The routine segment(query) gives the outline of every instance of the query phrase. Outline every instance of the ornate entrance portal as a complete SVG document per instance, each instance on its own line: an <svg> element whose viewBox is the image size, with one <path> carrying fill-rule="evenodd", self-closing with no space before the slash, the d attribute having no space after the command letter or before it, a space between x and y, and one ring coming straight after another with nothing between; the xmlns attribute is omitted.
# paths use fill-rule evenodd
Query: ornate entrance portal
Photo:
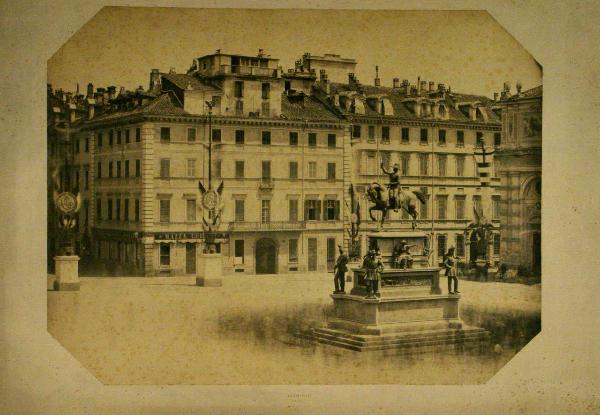
<svg viewBox="0 0 600 415"><path fill-rule="evenodd" d="M257 240L255 252L256 274L273 274L277 273L277 248L275 242L269 238Z"/></svg>

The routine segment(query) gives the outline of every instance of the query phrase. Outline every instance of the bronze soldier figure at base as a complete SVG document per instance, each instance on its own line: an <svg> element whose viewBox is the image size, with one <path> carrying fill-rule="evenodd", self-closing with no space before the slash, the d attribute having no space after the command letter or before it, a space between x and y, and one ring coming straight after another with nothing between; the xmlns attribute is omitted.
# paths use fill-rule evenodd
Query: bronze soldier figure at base
<svg viewBox="0 0 600 415"><path fill-rule="evenodd" d="M367 294L366 298L375 298L380 295L379 292L379 282L381 278L381 273L384 269L383 264L381 260L377 255L376 251L372 249L368 254L364 257L362 266L365 270L365 282L367 286Z"/></svg>
<svg viewBox="0 0 600 415"><path fill-rule="evenodd" d="M342 247L338 244L339 254L336 263L334 267L334 282L335 288L334 293L345 293L345 274L347 271L347 265L349 261L349 257L345 254Z"/></svg>
<svg viewBox="0 0 600 415"><path fill-rule="evenodd" d="M445 255L443 260L444 266L446 270L445 274L448 279L448 294L456 294L460 293L458 290L458 282L456 268L456 263L458 258L454 256L455 249L454 247L450 247ZM452 282L454 282L454 291L452 291Z"/></svg>

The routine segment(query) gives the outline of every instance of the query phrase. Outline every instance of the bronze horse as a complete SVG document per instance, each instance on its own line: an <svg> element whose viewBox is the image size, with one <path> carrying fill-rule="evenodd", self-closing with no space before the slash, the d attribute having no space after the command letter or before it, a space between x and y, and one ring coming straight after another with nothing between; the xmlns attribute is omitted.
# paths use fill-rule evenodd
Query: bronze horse
<svg viewBox="0 0 600 415"><path fill-rule="evenodd" d="M372 211L382 211L380 225L383 225L385 220L385 216L388 210L393 209L404 209L412 218L412 229L416 229L416 220L418 216L418 213L416 208L417 200L423 204L427 203L425 197L421 192L417 191L403 190L398 192L398 200L389 197L389 191L377 182L375 182L367 187L366 192L369 199L374 205L369 208L369 213L371 220L376 221L378 220L373 216Z"/></svg>

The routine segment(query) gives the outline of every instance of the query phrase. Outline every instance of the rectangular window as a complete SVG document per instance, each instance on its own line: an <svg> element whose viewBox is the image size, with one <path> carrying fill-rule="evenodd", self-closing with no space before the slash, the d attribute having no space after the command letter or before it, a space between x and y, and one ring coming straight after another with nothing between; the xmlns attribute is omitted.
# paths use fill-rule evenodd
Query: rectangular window
<svg viewBox="0 0 600 415"><path fill-rule="evenodd" d="M121 218L121 199L117 198L115 202L115 218L118 222Z"/></svg>
<svg viewBox="0 0 600 415"><path fill-rule="evenodd" d="M501 241L500 234L496 233L494 234L493 235L493 254L496 255L500 255L500 245Z"/></svg>
<svg viewBox="0 0 600 415"><path fill-rule="evenodd" d="M102 203L101 199L96 199L96 217L97 221L101 221L102 219Z"/></svg>
<svg viewBox="0 0 600 415"><path fill-rule="evenodd" d="M378 166L376 166L376 159L375 154L371 153L367 155L367 166L366 164L367 173L372 175L377 174Z"/></svg>
<svg viewBox="0 0 600 415"><path fill-rule="evenodd" d="M128 178L130 174L130 162L129 160L125 160L124 169L124 177Z"/></svg>
<svg viewBox="0 0 600 415"><path fill-rule="evenodd" d="M212 131L211 138L213 143L221 143L221 130L219 129L212 129Z"/></svg>
<svg viewBox="0 0 600 415"><path fill-rule="evenodd" d="M114 142L114 132L111 128L111 130L109 130L109 145L112 146L113 146Z"/></svg>
<svg viewBox="0 0 600 415"><path fill-rule="evenodd" d="M75 139L75 152L76 154L80 153L80 141L79 139Z"/></svg>
<svg viewBox="0 0 600 415"><path fill-rule="evenodd" d="M447 240L447 236L445 235L438 235L437 240L437 244L438 252L437 250L438 257L440 261L446 253Z"/></svg>
<svg viewBox="0 0 600 415"><path fill-rule="evenodd" d="M261 178L266 179L270 179L271 177L271 162L269 161L262 161L261 168Z"/></svg>
<svg viewBox="0 0 600 415"><path fill-rule="evenodd" d="M437 197L438 211L438 219L444 220L448 217L446 217L447 205L447 196L439 196Z"/></svg>
<svg viewBox="0 0 600 415"><path fill-rule="evenodd" d="M135 177L140 177L141 175L141 160L137 159L136 161L135 172Z"/></svg>
<svg viewBox="0 0 600 415"><path fill-rule="evenodd" d="M186 202L186 218L187 222L196 222L196 200L194 199L187 199Z"/></svg>
<svg viewBox="0 0 600 415"><path fill-rule="evenodd" d="M235 133L235 143L238 145L243 145L245 142L245 131L243 130L236 130Z"/></svg>
<svg viewBox="0 0 600 415"><path fill-rule="evenodd" d="M335 149L336 147L336 134L328 134L328 148Z"/></svg>
<svg viewBox="0 0 600 415"><path fill-rule="evenodd" d="M361 138L361 126L359 125L353 125L352 130L352 134L353 138Z"/></svg>
<svg viewBox="0 0 600 415"><path fill-rule="evenodd" d="M500 204L500 197L495 196L493 197L492 198L492 218L495 219L500 219L500 210L499 212Z"/></svg>
<svg viewBox="0 0 600 415"><path fill-rule="evenodd" d="M244 89L244 85L243 81L235 81L234 86L234 97L238 98L242 98L243 97Z"/></svg>
<svg viewBox="0 0 600 415"><path fill-rule="evenodd" d="M410 139L409 132L409 128L405 127L404 126L401 130L401 139L402 143L409 143Z"/></svg>
<svg viewBox="0 0 600 415"><path fill-rule="evenodd" d="M317 145L317 134L315 133L308 133L308 146L311 147L316 147Z"/></svg>
<svg viewBox="0 0 600 415"><path fill-rule="evenodd" d="M474 195L473 198L473 207L477 212L481 212L482 207L481 202L481 196L477 195Z"/></svg>
<svg viewBox="0 0 600 415"><path fill-rule="evenodd" d="M140 201L139 199L135 199L134 208L134 214L135 222L140 222Z"/></svg>
<svg viewBox="0 0 600 415"><path fill-rule="evenodd" d="M194 159L187 159L186 172L187 177L195 177L196 175L196 160Z"/></svg>
<svg viewBox="0 0 600 415"><path fill-rule="evenodd" d="M196 129L194 128L188 128L187 131L187 141L190 142L195 142L196 140Z"/></svg>
<svg viewBox="0 0 600 415"><path fill-rule="evenodd" d="M325 205L324 220L330 220L328 221L338 220L339 216L339 201L335 200L326 200Z"/></svg>
<svg viewBox="0 0 600 415"><path fill-rule="evenodd" d="M136 128L135 131L135 138L136 142L140 142L141 140L141 128Z"/></svg>
<svg viewBox="0 0 600 415"><path fill-rule="evenodd" d="M111 178L113 177L113 162L111 161L109 161L108 166L108 177Z"/></svg>
<svg viewBox="0 0 600 415"><path fill-rule="evenodd" d="M319 220L320 216L320 200L311 199L305 201L306 206L305 207L305 220Z"/></svg>
<svg viewBox="0 0 600 415"><path fill-rule="evenodd" d="M445 155L438 155L438 175L442 177L447 175L446 174L447 156Z"/></svg>
<svg viewBox="0 0 600 415"><path fill-rule="evenodd" d="M297 146L298 144L298 133L296 132L290 132L289 135L289 145L292 146Z"/></svg>
<svg viewBox="0 0 600 415"><path fill-rule="evenodd" d="M446 130L440 129L438 132L438 144L441 145L446 145Z"/></svg>
<svg viewBox="0 0 600 415"><path fill-rule="evenodd" d="M289 162L289 178L292 179L297 179L298 177L298 163L294 161L290 161L292 162Z"/></svg>
<svg viewBox="0 0 600 415"><path fill-rule="evenodd" d="M270 97L270 84L268 83L262 83L262 99L269 99Z"/></svg>
<svg viewBox="0 0 600 415"><path fill-rule="evenodd" d="M502 143L501 137L501 133L500 132L496 132L495 134L494 132L494 145L496 146L500 146Z"/></svg>
<svg viewBox="0 0 600 415"><path fill-rule="evenodd" d="M244 161L235 161L235 178L244 178L245 174L244 168L245 170L245 165Z"/></svg>
<svg viewBox="0 0 600 415"><path fill-rule="evenodd" d="M408 176L410 173L410 154L403 154L401 158L401 175L404 176Z"/></svg>
<svg viewBox="0 0 600 415"><path fill-rule="evenodd" d="M419 172L421 176L425 176L428 175L428 165L429 155L427 154L420 154L419 159Z"/></svg>
<svg viewBox="0 0 600 415"><path fill-rule="evenodd" d="M298 239L289 239L288 254L288 259L290 263L297 263L298 261Z"/></svg>
<svg viewBox="0 0 600 415"><path fill-rule="evenodd" d="M244 108L243 101L241 100L237 100L235 104L235 114L239 116L245 115L244 114Z"/></svg>
<svg viewBox="0 0 600 415"><path fill-rule="evenodd" d="M161 243L160 246L160 265L163 266L169 266L170 264L170 244L166 243Z"/></svg>
<svg viewBox="0 0 600 415"><path fill-rule="evenodd" d="M270 223L270 200L266 199L262 200L261 201L261 223L265 224Z"/></svg>
<svg viewBox="0 0 600 415"><path fill-rule="evenodd" d="M102 178L102 170L101 166L102 168L101 162L98 162L97 165L97 177L98 179Z"/></svg>
<svg viewBox="0 0 600 415"><path fill-rule="evenodd" d="M120 145L122 144L122 130L117 130L117 144Z"/></svg>
<svg viewBox="0 0 600 415"><path fill-rule="evenodd" d="M102 147L103 143L103 134L104 133L100 132L97 137L97 147Z"/></svg>
<svg viewBox="0 0 600 415"><path fill-rule="evenodd" d="M290 199L289 202L289 222L294 223L298 221L298 200L296 199Z"/></svg>
<svg viewBox="0 0 600 415"><path fill-rule="evenodd" d="M162 199L159 201L160 209L160 222L163 223L169 223L170 221L170 200L168 199Z"/></svg>
<svg viewBox="0 0 600 415"><path fill-rule="evenodd" d="M215 160L215 177L218 178L222 178L222 160Z"/></svg>
<svg viewBox="0 0 600 415"><path fill-rule="evenodd" d="M316 178L316 163L315 161L311 161L309 162L308 163L308 174L309 178Z"/></svg>
<svg viewBox="0 0 600 415"><path fill-rule="evenodd" d="M123 220L125 221L129 221L129 199L125 199L123 200L124 204L124 209Z"/></svg>
<svg viewBox="0 0 600 415"><path fill-rule="evenodd" d="M456 133L456 143L457 147L464 147L464 131L460 130L457 130Z"/></svg>
<svg viewBox="0 0 600 415"><path fill-rule="evenodd" d="M463 257L465 256L464 235L462 234L456 234L455 238L456 256L459 257Z"/></svg>
<svg viewBox="0 0 600 415"><path fill-rule="evenodd" d="M429 215L428 216L429 210L429 201L428 188L426 187L420 187L420 189L421 193L425 196L426 202L425 204L420 203L420 210L419 215L420 219L427 219Z"/></svg>
<svg viewBox="0 0 600 415"><path fill-rule="evenodd" d="M160 162L160 178L165 179L169 178L170 176L170 159L161 159Z"/></svg>
<svg viewBox="0 0 600 415"><path fill-rule="evenodd" d="M456 176L460 177L464 177L465 158L464 156L456 156Z"/></svg>
<svg viewBox="0 0 600 415"><path fill-rule="evenodd" d="M382 142L387 143L389 143L390 139L390 131L389 126L382 126L381 135Z"/></svg>
<svg viewBox="0 0 600 415"><path fill-rule="evenodd" d="M116 177L119 178L121 177L121 171L122 165L121 161L117 161L116 166L117 170L116 173Z"/></svg>
<svg viewBox="0 0 600 415"><path fill-rule="evenodd" d="M269 131L263 131L262 134L262 144L265 145L270 145L271 143L271 132Z"/></svg>
<svg viewBox="0 0 600 415"><path fill-rule="evenodd" d="M107 218L108 220L112 220L113 218L113 201L112 199L108 199L107 202Z"/></svg>
<svg viewBox="0 0 600 415"><path fill-rule="evenodd" d="M84 172L84 190L88 190L89 188L89 170L86 169Z"/></svg>
<svg viewBox="0 0 600 415"><path fill-rule="evenodd" d="M169 127L161 127L160 130L160 138L161 142L170 142L170 138L171 138L170 132L171 132Z"/></svg>
<svg viewBox="0 0 600 415"><path fill-rule="evenodd" d="M268 117L270 114L270 105L269 101L265 101L261 103L261 115L264 117Z"/></svg>
<svg viewBox="0 0 600 415"><path fill-rule="evenodd" d="M234 245L234 255L236 264L243 264L244 262L244 240L235 240Z"/></svg>
<svg viewBox="0 0 600 415"><path fill-rule="evenodd" d="M381 152L380 155L381 157L380 162L382 163L386 170L388 170L392 167L390 167L391 161L391 153L386 151L387 152Z"/></svg>
<svg viewBox="0 0 600 415"><path fill-rule="evenodd" d="M428 130L424 128L423 127L420 131L420 143L423 144L427 144L428 142Z"/></svg>
<svg viewBox="0 0 600 415"><path fill-rule="evenodd" d="M235 222L244 222L245 210L245 201L242 199L236 199L235 202Z"/></svg>
<svg viewBox="0 0 600 415"><path fill-rule="evenodd" d="M369 125L368 128L368 140L375 140L375 126L371 125Z"/></svg>
<svg viewBox="0 0 600 415"><path fill-rule="evenodd" d="M89 152L89 137L86 137L85 140L84 150L86 153Z"/></svg>
<svg viewBox="0 0 600 415"><path fill-rule="evenodd" d="M327 179L330 180L335 180L336 176L336 163L331 163L331 162L327 164Z"/></svg>
<svg viewBox="0 0 600 415"><path fill-rule="evenodd" d="M455 200L456 218L456 219L460 220L465 219L465 197L463 196L456 196Z"/></svg>
<svg viewBox="0 0 600 415"><path fill-rule="evenodd" d="M130 143L130 130L128 129L126 130L125 131L125 143Z"/></svg>

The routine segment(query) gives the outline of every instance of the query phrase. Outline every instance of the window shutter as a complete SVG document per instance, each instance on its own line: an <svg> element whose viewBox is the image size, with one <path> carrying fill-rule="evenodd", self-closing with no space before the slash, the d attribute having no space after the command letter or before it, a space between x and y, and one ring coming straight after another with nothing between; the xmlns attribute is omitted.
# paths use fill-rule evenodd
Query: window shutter
<svg viewBox="0 0 600 415"><path fill-rule="evenodd" d="M316 200L317 204L316 220L321 220L321 211L322 201L320 200Z"/></svg>
<svg viewBox="0 0 600 415"><path fill-rule="evenodd" d="M337 200L335 202L335 219L339 221L340 219L340 202L341 201Z"/></svg>
<svg viewBox="0 0 600 415"><path fill-rule="evenodd" d="M304 219L305 221L308 220L309 202L308 200L305 200L304 211Z"/></svg>

